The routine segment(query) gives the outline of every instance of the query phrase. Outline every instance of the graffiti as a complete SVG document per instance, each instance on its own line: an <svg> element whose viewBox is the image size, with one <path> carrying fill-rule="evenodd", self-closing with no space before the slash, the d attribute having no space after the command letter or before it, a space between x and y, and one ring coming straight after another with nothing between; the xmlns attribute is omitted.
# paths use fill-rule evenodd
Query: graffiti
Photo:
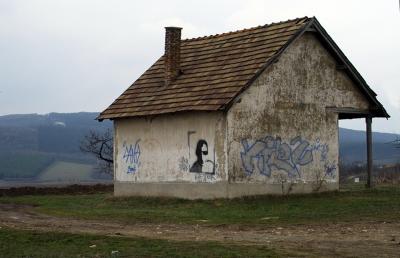
<svg viewBox="0 0 400 258"><path fill-rule="evenodd" d="M195 177L195 181L197 182L204 183L215 182L216 180L216 178L214 174L200 173L196 173Z"/></svg>
<svg viewBox="0 0 400 258"><path fill-rule="evenodd" d="M296 177L301 178L301 167L313 162L315 157L318 159L315 155L319 153L319 160L323 163L325 175L335 178L337 168L336 164L329 162L328 157L329 148L327 144L322 144L318 138L314 144L312 144L298 136L291 139L289 143L283 142L280 137L266 136L264 139L256 140L253 144L249 144L247 140L242 140L243 151L241 151L241 158L244 169L247 175L250 175L257 171L262 175L270 177L273 169L285 171L290 178Z"/></svg>
<svg viewBox="0 0 400 258"><path fill-rule="evenodd" d="M182 171L189 171L190 166L189 163L188 159L184 157L181 157L179 160L179 170Z"/></svg>
<svg viewBox="0 0 400 258"><path fill-rule="evenodd" d="M123 145L124 150L123 159L124 160L127 165L128 163L127 172L129 174L133 174L137 172L140 165L139 158L140 160L140 155L141 153L139 144L140 140L140 139L135 142L135 144L130 144L128 145L125 141Z"/></svg>
<svg viewBox="0 0 400 258"><path fill-rule="evenodd" d="M196 133L196 131L188 131L187 134L187 141L188 147L189 153L188 151L189 160L191 160L191 140L190 142L191 135Z"/></svg>
<svg viewBox="0 0 400 258"><path fill-rule="evenodd" d="M188 155L188 164L192 164L187 171L191 173L200 173L215 174L216 169L215 158L215 150L209 147L208 142L195 136L197 131L188 131L187 133ZM180 168L184 168L186 164L180 162ZM190 141L194 136L197 141ZM193 144L196 142L196 145Z"/></svg>
<svg viewBox="0 0 400 258"><path fill-rule="evenodd" d="M261 140L257 140L254 144L249 145L246 139L242 141L243 149L241 153L241 158L246 174L251 175L257 167L258 172L261 174L269 177L273 168L275 168L287 172L289 177L293 177L297 176L301 177L299 167L306 165L313 161L312 151L309 147L310 144L305 140L302 140L300 136L293 138L290 142L290 144L283 142L280 137L275 137L268 136ZM254 160L257 165L255 169Z"/></svg>
<svg viewBox="0 0 400 258"><path fill-rule="evenodd" d="M190 172L201 173L214 173L214 162L209 159L208 142L203 139L199 139L197 143L195 153L196 157L196 161L194 162L190 168Z"/></svg>
<svg viewBox="0 0 400 258"><path fill-rule="evenodd" d="M325 176L326 175L334 178L336 174L337 167L336 164L332 164L328 161L328 157L329 147L327 144L323 144L321 143L319 138L318 138L315 143L316 144L311 145L311 149L312 149L314 153L320 152L320 161L324 163Z"/></svg>
<svg viewBox="0 0 400 258"><path fill-rule="evenodd" d="M327 162L324 164L325 174L331 177L335 178L336 174L335 171L336 173L337 168L335 164L330 164Z"/></svg>
<svg viewBox="0 0 400 258"><path fill-rule="evenodd" d="M128 165L127 171L128 175L130 173L135 173L137 168L135 167L137 166L134 166Z"/></svg>
<svg viewBox="0 0 400 258"><path fill-rule="evenodd" d="M327 144L323 144L321 143L319 138L318 137L315 143L315 144L310 145L311 149L316 152L320 152L321 154L321 161L327 161L327 157L329 150L329 148Z"/></svg>

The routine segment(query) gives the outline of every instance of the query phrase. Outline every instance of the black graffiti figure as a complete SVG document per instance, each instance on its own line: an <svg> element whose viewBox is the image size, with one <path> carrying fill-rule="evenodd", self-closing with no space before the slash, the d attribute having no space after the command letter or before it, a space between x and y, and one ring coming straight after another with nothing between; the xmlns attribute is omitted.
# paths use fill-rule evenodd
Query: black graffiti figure
<svg viewBox="0 0 400 258"><path fill-rule="evenodd" d="M197 159L193 164L190 169L190 172L201 173L203 172L208 173L214 173L214 162L208 159L207 160L208 152L208 144L206 140L200 139L197 143L195 152Z"/></svg>

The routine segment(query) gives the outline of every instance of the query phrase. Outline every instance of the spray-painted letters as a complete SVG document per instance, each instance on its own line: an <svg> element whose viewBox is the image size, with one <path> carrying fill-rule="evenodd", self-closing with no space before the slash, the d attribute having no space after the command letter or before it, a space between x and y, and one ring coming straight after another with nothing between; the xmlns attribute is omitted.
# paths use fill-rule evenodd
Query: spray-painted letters
<svg viewBox="0 0 400 258"><path fill-rule="evenodd" d="M128 144L124 142L123 146L125 150L124 151L123 158L125 162L128 166L127 167L127 171L125 171L129 174L133 174L137 172L139 168L140 164L140 154L141 154L139 142L141 142L139 138L135 143L136 144Z"/></svg>
<svg viewBox="0 0 400 258"><path fill-rule="evenodd" d="M320 154L320 160L324 165L325 175L329 176L334 178L336 174L337 167L334 163L329 161L328 158L329 146L326 144L322 144L320 141L320 139L317 139L315 143L311 145L310 144L311 149L314 153L319 152Z"/></svg>
<svg viewBox="0 0 400 258"><path fill-rule="evenodd" d="M242 140L243 150L241 153L241 157L244 169L248 175L252 174L255 169L253 161L256 160L257 168L260 174L267 176L271 176L271 170L274 168L287 172L290 177L300 176L299 167L307 164L313 161L312 151L308 148L310 144L299 136L292 139L289 144L282 142L281 137L275 137L268 136L261 140L257 140L254 144L250 145L247 140Z"/></svg>

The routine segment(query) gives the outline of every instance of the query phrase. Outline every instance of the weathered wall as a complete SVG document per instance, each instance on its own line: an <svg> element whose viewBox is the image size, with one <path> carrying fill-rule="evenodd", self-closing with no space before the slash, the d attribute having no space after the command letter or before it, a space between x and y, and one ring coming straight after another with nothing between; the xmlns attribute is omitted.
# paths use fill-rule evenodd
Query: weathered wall
<svg viewBox="0 0 400 258"><path fill-rule="evenodd" d="M336 62L313 35L306 33L298 39L283 53L278 62L270 66L240 97L229 111L227 117L228 139L228 161L229 179L231 183L242 183L246 182L284 185L290 191L291 184L312 182L316 189L319 182L325 181L338 186L338 119L337 114L327 111L325 107L351 107L364 109L368 108L368 102L344 72L336 69ZM272 192L279 192L279 187L271 186ZM269 192L268 187L264 187L265 191Z"/></svg>
<svg viewBox="0 0 400 258"><path fill-rule="evenodd" d="M147 118L123 119L114 121L115 125L114 165L116 182L145 183L197 183L202 182L213 183L227 180L225 161L225 119L222 113L217 112L209 113L196 112L171 115L156 116L151 119Z"/></svg>
<svg viewBox="0 0 400 258"><path fill-rule="evenodd" d="M249 195L271 193L275 194L300 193L338 189L338 114L328 111L325 107L349 107L363 109L368 109L368 102L344 72L336 69L336 62L313 35L306 33L292 44L282 55L278 61L272 65L245 91L226 114L219 112L202 112L156 116L152 119L142 118L115 120L115 150L114 154L115 166L115 195L126 195L174 196L192 199L199 198L234 197Z"/></svg>

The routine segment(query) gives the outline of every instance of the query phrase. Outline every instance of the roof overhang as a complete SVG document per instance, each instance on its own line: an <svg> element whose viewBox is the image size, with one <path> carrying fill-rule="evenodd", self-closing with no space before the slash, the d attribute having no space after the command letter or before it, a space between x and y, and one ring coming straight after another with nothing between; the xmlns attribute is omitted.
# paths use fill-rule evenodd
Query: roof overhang
<svg viewBox="0 0 400 258"><path fill-rule="evenodd" d="M376 112L374 110L364 109L357 109L350 107L339 108L337 107L328 107L327 106L326 111L331 112L339 114L338 115L339 120L348 119L366 118L369 117L381 117L372 115Z"/></svg>

